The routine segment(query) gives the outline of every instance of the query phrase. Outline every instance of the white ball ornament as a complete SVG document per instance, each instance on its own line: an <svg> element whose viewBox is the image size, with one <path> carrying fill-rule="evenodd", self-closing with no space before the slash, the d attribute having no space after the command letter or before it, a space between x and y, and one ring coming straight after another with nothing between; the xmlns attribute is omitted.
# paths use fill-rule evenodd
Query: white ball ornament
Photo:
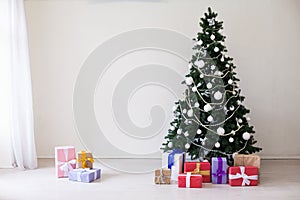
<svg viewBox="0 0 300 200"><path fill-rule="evenodd" d="M204 111L207 112L211 111L212 109L211 105L210 104L206 104L204 107Z"/></svg>
<svg viewBox="0 0 300 200"><path fill-rule="evenodd" d="M184 136L188 137L189 135L188 131L187 130L184 134Z"/></svg>
<svg viewBox="0 0 300 200"><path fill-rule="evenodd" d="M230 106L229 110L230 109L232 112L234 110L234 106Z"/></svg>
<svg viewBox="0 0 300 200"><path fill-rule="evenodd" d="M191 109L189 109L187 113L188 117L192 117L193 115L193 110Z"/></svg>
<svg viewBox="0 0 300 200"><path fill-rule="evenodd" d="M214 49L215 52L218 52L219 50L218 46L217 48L216 46Z"/></svg>
<svg viewBox="0 0 300 200"><path fill-rule="evenodd" d="M218 91L214 94L214 98L217 100L218 100L222 99L223 95L220 91Z"/></svg>
<svg viewBox="0 0 300 200"><path fill-rule="evenodd" d="M185 81L187 85L192 85L193 83L193 78L191 77L187 77Z"/></svg>
<svg viewBox="0 0 300 200"><path fill-rule="evenodd" d="M177 110L177 105L174 105L172 109L173 112Z"/></svg>
<svg viewBox="0 0 300 200"><path fill-rule="evenodd" d="M225 133L225 132L224 128L220 127L217 129L217 134L220 135L224 135Z"/></svg>
<svg viewBox="0 0 300 200"><path fill-rule="evenodd" d="M213 117L212 116L208 116L207 121L212 122L213 121Z"/></svg>
<svg viewBox="0 0 300 200"><path fill-rule="evenodd" d="M243 120L242 119L238 119L238 123L243 123Z"/></svg>
<svg viewBox="0 0 300 200"><path fill-rule="evenodd" d="M178 133L179 135L182 133L182 129L178 129L177 131L177 135Z"/></svg>
<svg viewBox="0 0 300 200"><path fill-rule="evenodd" d="M197 41L197 45L202 45L203 44L202 40L198 40L200 41Z"/></svg>
<svg viewBox="0 0 300 200"><path fill-rule="evenodd" d="M242 136L244 140L249 140L250 138L250 134L247 132L245 132L245 134L244 132Z"/></svg>
<svg viewBox="0 0 300 200"><path fill-rule="evenodd" d="M197 134L201 134L202 132L199 128L197 131Z"/></svg>
<svg viewBox="0 0 300 200"><path fill-rule="evenodd" d="M172 125L170 128L171 131L174 131L175 129L174 125L173 127Z"/></svg>
<svg viewBox="0 0 300 200"><path fill-rule="evenodd" d="M200 78L204 78L204 75L202 74L200 74Z"/></svg>
<svg viewBox="0 0 300 200"><path fill-rule="evenodd" d="M197 91L197 87L195 85L193 88L192 86L192 91L195 92Z"/></svg>
<svg viewBox="0 0 300 200"><path fill-rule="evenodd" d="M228 84L232 84L233 82L232 78L231 80L230 78L228 81Z"/></svg>
<svg viewBox="0 0 300 200"><path fill-rule="evenodd" d="M218 148L220 147L220 143L218 141L216 144L215 142L215 147Z"/></svg>
<svg viewBox="0 0 300 200"><path fill-rule="evenodd" d="M236 91L233 91L232 94L235 95L236 95Z"/></svg>
<svg viewBox="0 0 300 200"><path fill-rule="evenodd" d="M220 61L223 62L224 62L224 57L221 57Z"/></svg>
<svg viewBox="0 0 300 200"><path fill-rule="evenodd" d="M214 65L213 65L211 66L211 70L213 70L217 67Z"/></svg>
<svg viewBox="0 0 300 200"><path fill-rule="evenodd" d="M188 143L186 143L185 146L186 149L189 149L190 148L190 144Z"/></svg>
<svg viewBox="0 0 300 200"><path fill-rule="evenodd" d="M212 34L210 37L211 40L214 40L215 39L215 35Z"/></svg>
<svg viewBox="0 0 300 200"><path fill-rule="evenodd" d="M184 114L188 112L186 111L188 110L184 109L182 111Z"/></svg>
<svg viewBox="0 0 300 200"><path fill-rule="evenodd" d="M198 60L200 61L196 61L195 64L197 66L200 68L203 68L205 64L203 60Z"/></svg>
<svg viewBox="0 0 300 200"><path fill-rule="evenodd" d="M197 101L194 105L194 107L198 108L200 106L198 102Z"/></svg>
<svg viewBox="0 0 300 200"><path fill-rule="evenodd" d="M234 138L230 137L229 140L230 143L234 142Z"/></svg>
<svg viewBox="0 0 300 200"><path fill-rule="evenodd" d="M169 147L167 148L172 148L173 147L173 143L171 142L169 142L167 146Z"/></svg>
<svg viewBox="0 0 300 200"><path fill-rule="evenodd" d="M215 21L213 17L212 19L208 19L209 25L210 26L211 26L215 25Z"/></svg>
<svg viewBox="0 0 300 200"><path fill-rule="evenodd" d="M213 88L212 87L212 85L209 81L209 83L207 83L206 87L209 89Z"/></svg>
<svg viewBox="0 0 300 200"><path fill-rule="evenodd" d="M229 66L229 64L227 64L224 66L228 68Z"/></svg>

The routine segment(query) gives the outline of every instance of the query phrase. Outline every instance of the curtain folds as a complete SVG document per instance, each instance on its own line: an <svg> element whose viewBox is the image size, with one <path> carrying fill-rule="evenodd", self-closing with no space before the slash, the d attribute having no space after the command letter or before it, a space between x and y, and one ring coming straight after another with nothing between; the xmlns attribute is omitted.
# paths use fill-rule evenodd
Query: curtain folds
<svg viewBox="0 0 300 200"><path fill-rule="evenodd" d="M33 169L37 167L37 162L34 135L34 121L33 116L32 93L30 69L29 54L24 6L23 0L9 0L10 18L10 31L11 39L10 43L11 55L11 66L9 66L11 71L11 113L10 117L11 133L12 148L15 165L22 169L26 168Z"/></svg>

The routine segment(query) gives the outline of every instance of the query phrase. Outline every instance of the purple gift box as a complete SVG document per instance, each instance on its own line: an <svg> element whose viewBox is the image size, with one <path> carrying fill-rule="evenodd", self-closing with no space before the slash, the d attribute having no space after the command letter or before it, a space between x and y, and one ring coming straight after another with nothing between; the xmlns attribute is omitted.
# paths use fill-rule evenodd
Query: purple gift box
<svg viewBox="0 0 300 200"><path fill-rule="evenodd" d="M101 174L101 170L99 169L94 168L92 169L87 169L80 168L69 171L68 178L69 176L69 180L83 182L88 183L100 178Z"/></svg>
<svg viewBox="0 0 300 200"><path fill-rule="evenodd" d="M227 182L227 159L224 157L213 157L212 160L212 183L215 184L226 184Z"/></svg>

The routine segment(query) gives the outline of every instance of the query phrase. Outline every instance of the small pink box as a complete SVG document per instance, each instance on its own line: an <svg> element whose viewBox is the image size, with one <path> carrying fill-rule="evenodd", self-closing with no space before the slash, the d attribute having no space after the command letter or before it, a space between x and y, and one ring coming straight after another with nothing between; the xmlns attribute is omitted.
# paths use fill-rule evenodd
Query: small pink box
<svg viewBox="0 0 300 200"><path fill-rule="evenodd" d="M76 157L75 148L72 146L62 146L58 147L55 147L55 161L56 175L58 178L67 177L68 177L68 172L76 168Z"/></svg>

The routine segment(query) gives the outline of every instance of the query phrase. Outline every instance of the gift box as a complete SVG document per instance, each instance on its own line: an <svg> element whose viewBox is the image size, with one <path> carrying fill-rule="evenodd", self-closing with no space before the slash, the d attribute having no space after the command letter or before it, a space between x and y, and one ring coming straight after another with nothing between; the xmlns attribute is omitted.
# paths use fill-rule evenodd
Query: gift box
<svg viewBox="0 0 300 200"><path fill-rule="evenodd" d="M91 152L82 151L77 153L78 157L77 155L77 168L91 168L89 169L93 168L93 166L94 160Z"/></svg>
<svg viewBox="0 0 300 200"><path fill-rule="evenodd" d="M58 147L55 147L55 164L56 176L60 178L64 177L68 177L68 172L71 170L75 169L76 165L76 159L75 148L72 146L62 146Z"/></svg>
<svg viewBox="0 0 300 200"><path fill-rule="evenodd" d="M212 165L211 169L212 177L212 183L215 184L226 184L227 182L227 159L224 157L213 157L212 160Z"/></svg>
<svg viewBox="0 0 300 200"><path fill-rule="evenodd" d="M155 178L154 180L155 184L170 184L171 182L171 170L166 168L162 169L156 169L155 172Z"/></svg>
<svg viewBox="0 0 300 200"><path fill-rule="evenodd" d="M178 179L178 187L183 188L202 188L202 175L198 174L193 174L190 172L189 172L185 174L179 174Z"/></svg>
<svg viewBox="0 0 300 200"><path fill-rule="evenodd" d="M234 157L234 166L254 166L258 168L259 170L260 168L260 158L259 156L254 154L250 155L240 154L236 154Z"/></svg>
<svg viewBox="0 0 300 200"><path fill-rule="evenodd" d="M232 186L257 186L258 184L258 168L254 166L239 166L237 167L229 167L229 177L228 175L229 180L229 184Z"/></svg>
<svg viewBox="0 0 300 200"><path fill-rule="evenodd" d="M69 176L69 180L75 181L88 183L100 178L101 176L101 171L100 169L92 168L94 169L90 169L76 168L78 169L70 170L68 176Z"/></svg>
<svg viewBox="0 0 300 200"><path fill-rule="evenodd" d="M182 173L183 171L183 166L185 155L181 150L175 149L171 152L163 153L162 156L162 168L167 168L172 169L172 166L175 166L175 170L179 173Z"/></svg>
<svg viewBox="0 0 300 200"><path fill-rule="evenodd" d="M207 183L210 182L210 163L208 162L185 162L184 165L184 173L191 172L193 174L198 174L202 175L203 182Z"/></svg>
<svg viewBox="0 0 300 200"><path fill-rule="evenodd" d="M236 154L234 157L234 166L254 166L258 168L258 174L260 174L260 160L261 160L259 156L254 154L247 155L245 154ZM259 178L258 182L260 182L260 175Z"/></svg>

